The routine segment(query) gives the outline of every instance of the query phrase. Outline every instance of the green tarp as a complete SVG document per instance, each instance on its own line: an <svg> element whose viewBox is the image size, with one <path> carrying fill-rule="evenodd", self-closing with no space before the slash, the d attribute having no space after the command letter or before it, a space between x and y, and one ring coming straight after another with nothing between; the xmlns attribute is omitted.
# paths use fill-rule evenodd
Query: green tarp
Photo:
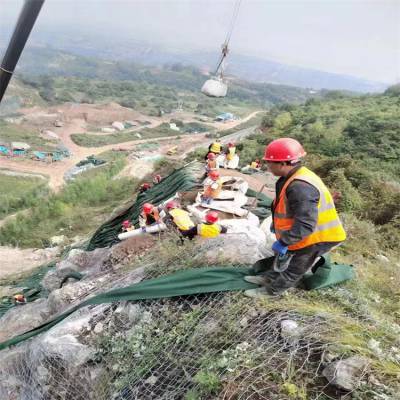
<svg viewBox="0 0 400 400"><path fill-rule="evenodd" d="M132 301L165 298L215 292L244 290L256 287L257 286L243 280L244 276L257 273L257 268L229 267L209 267L180 271L166 276L141 282L124 288L117 289L92 297L42 325L25 333L0 344L0 350L16 344L46 331L80 308L89 305L108 303L119 301ZM307 287L315 289L330 286L351 279L354 274L351 266L331 263L327 257L314 275L306 277ZM321 274L317 271L323 267Z"/></svg>
<svg viewBox="0 0 400 400"><path fill-rule="evenodd" d="M124 220L129 220L134 224L138 224L139 215L143 204L147 202L157 205L170 198L178 192L189 191L200 184L204 169L203 165L197 162L193 162L179 169L178 169L147 191L138 195L135 202L131 206L109 221L104 224L95 232L88 245L87 250L90 251L100 247L105 247L110 246L118 242L118 234L121 233L121 225Z"/></svg>

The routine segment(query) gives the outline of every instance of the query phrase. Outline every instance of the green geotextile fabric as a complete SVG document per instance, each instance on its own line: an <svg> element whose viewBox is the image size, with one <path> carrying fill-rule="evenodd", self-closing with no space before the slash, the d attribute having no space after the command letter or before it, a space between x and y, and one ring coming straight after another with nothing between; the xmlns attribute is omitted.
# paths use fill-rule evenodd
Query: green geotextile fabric
<svg viewBox="0 0 400 400"><path fill-rule="evenodd" d="M306 289L309 290L326 288L348 280L352 280L355 276L355 274L352 266L347 265L343 264L339 264L334 262L329 264L325 263L316 269L315 273L310 273L306 274L303 278L303 283Z"/></svg>
<svg viewBox="0 0 400 400"><path fill-rule="evenodd" d="M302 286L307 290L314 290L329 287L353 279L355 275L352 265L340 264L331 261L329 254L324 254L313 268L313 272L310 272L305 275L302 280ZM251 274L261 274L273 268L274 256L257 261L252 267L251 270Z"/></svg>
<svg viewBox="0 0 400 400"><path fill-rule="evenodd" d="M256 198L257 200L255 207L245 207L248 209L254 214L262 220L266 218L271 215L271 207L273 199L269 198L268 196L263 193L260 193L254 190L249 188L246 193L246 196Z"/></svg>
<svg viewBox="0 0 400 400"><path fill-rule="evenodd" d="M119 301L132 301L173 297L215 292L244 290L256 287L257 286L244 281L244 276L255 274L255 269L239 267L208 267L181 271L165 276L145 281L123 288L117 289L92 297L40 326L0 344L0 350L16 344L46 331L67 317L80 308L89 305L108 303ZM308 289L317 289L337 284L353 278L354 274L352 266L330 263L329 258L325 258L314 274L307 276L304 283Z"/></svg>
<svg viewBox="0 0 400 400"><path fill-rule="evenodd" d="M48 330L80 308L89 305L107 303L126 300L131 301L181 296L224 291L245 290L256 286L243 280L244 276L249 275L249 268L229 267L208 267L203 268L180 271L167 276L144 281L124 288L112 290L108 292L95 296L83 302L40 326L0 344L0 350L16 344L28 339Z"/></svg>
<svg viewBox="0 0 400 400"><path fill-rule="evenodd" d="M102 247L106 247L118 242L118 234L121 233L121 225L124 220L128 220L137 225L138 220L143 204L147 202L158 205L176 194L176 192L188 191L192 189L196 186L201 183L201 177L204 171L203 165L198 162L192 162L181 168L176 170L150 189L145 192L138 195L135 202L127 209L122 212L111 220L105 223L95 232L88 245L87 250L90 251Z"/></svg>

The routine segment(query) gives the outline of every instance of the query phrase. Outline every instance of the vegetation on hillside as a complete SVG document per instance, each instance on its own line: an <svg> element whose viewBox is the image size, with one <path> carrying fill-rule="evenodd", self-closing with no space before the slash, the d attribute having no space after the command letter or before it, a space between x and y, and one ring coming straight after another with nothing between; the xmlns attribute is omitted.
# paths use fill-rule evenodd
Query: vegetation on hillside
<svg viewBox="0 0 400 400"><path fill-rule="evenodd" d="M124 143L124 142L172 136L178 136L194 130L201 131L209 130L207 126L203 124L191 123L193 124L182 124L182 128L178 131L172 130L167 123L164 123L154 128L145 128L138 130L123 132L117 132L113 134L103 135L89 134L91 133L81 134L72 134L71 137L76 144L86 147L98 147L110 144ZM140 137L136 135L140 133Z"/></svg>
<svg viewBox="0 0 400 400"><path fill-rule="evenodd" d="M70 239L77 235L86 235L100 224L103 218L122 203L131 197L137 183L134 179L128 178L112 179L125 165L124 154L115 153L111 156L105 158L110 161L104 167L78 178L64 187L60 193L51 195L38 201L31 209L29 213L19 214L0 228L0 244L24 247L49 247L51 236L61 234Z"/></svg>
<svg viewBox="0 0 400 400"><path fill-rule="evenodd" d="M5 174L0 172L0 185L1 189L0 196L0 219L1 219L10 214L20 211L20 210L29 208L38 204L48 193L47 181L46 180L34 177L25 177L16 175L16 176Z"/></svg>

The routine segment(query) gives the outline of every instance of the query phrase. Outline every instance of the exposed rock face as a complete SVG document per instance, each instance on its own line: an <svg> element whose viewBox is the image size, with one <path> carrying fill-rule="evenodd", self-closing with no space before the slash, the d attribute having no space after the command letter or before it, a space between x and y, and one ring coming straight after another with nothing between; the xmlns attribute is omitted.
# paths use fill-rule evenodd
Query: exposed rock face
<svg viewBox="0 0 400 400"><path fill-rule="evenodd" d="M48 319L51 313L46 300L44 299L39 299L33 302L25 304L25 305L12 308L5 313L0 319L0 342L23 333L40 325Z"/></svg>
<svg viewBox="0 0 400 400"><path fill-rule="evenodd" d="M32 341L22 343L15 348L4 350L0 353L0 394L1 400L56 398L56 392L59 396L63 390L68 392L64 398L79 398L78 394L74 397L74 391L85 389L90 385L93 376L98 375L89 373L82 375L82 367L85 366L85 372L91 372L90 367L87 369L87 363L94 357L94 349L87 344L86 338L100 322L96 322L106 315L111 305L100 305L90 309L86 308L78 311L68 318L47 332L39 336ZM75 387L71 389L66 385L69 379L75 382ZM60 372L62 372L63 380L58 379Z"/></svg>
<svg viewBox="0 0 400 400"><path fill-rule="evenodd" d="M329 381L329 383L341 389L349 391L354 390L359 385L362 374L366 369L368 364L368 360L362 357L358 356L353 356L346 359L336 361L328 365L322 372L323 376Z"/></svg>
<svg viewBox="0 0 400 400"><path fill-rule="evenodd" d="M203 259L210 264L214 263L229 262L227 263L237 264L252 265L257 261L272 255L272 251L267 247L264 233L258 227L248 226L244 232L232 233L223 234L216 238L212 239L208 239L200 244L199 253Z"/></svg>
<svg viewBox="0 0 400 400"><path fill-rule="evenodd" d="M71 250L67 258L58 263L55 269L48 272L41 282L42 286L47 290L52 291L60 288L60 286L68 274L75 272L79 272L83 274L87 277L90 277L108 268L105 265L111 253L111 250L107 248L100 248L91 252L87 252L79 249L75 249Z"/></svg>

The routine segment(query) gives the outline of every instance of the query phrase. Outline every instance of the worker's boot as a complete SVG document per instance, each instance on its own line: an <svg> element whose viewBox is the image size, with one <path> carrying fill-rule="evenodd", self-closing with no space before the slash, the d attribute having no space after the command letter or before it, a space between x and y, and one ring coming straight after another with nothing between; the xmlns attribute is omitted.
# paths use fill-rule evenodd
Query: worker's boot
<svg viewBox="0 0 400 400"><path fill-rule="evenodd" d="M249 275L251 276L246 276L245 275L244 280L250 283L253 283L260 286L264 286L270 283L271 283L271 281L268 277L261 275L253 275L255 276Z"/></svg>

